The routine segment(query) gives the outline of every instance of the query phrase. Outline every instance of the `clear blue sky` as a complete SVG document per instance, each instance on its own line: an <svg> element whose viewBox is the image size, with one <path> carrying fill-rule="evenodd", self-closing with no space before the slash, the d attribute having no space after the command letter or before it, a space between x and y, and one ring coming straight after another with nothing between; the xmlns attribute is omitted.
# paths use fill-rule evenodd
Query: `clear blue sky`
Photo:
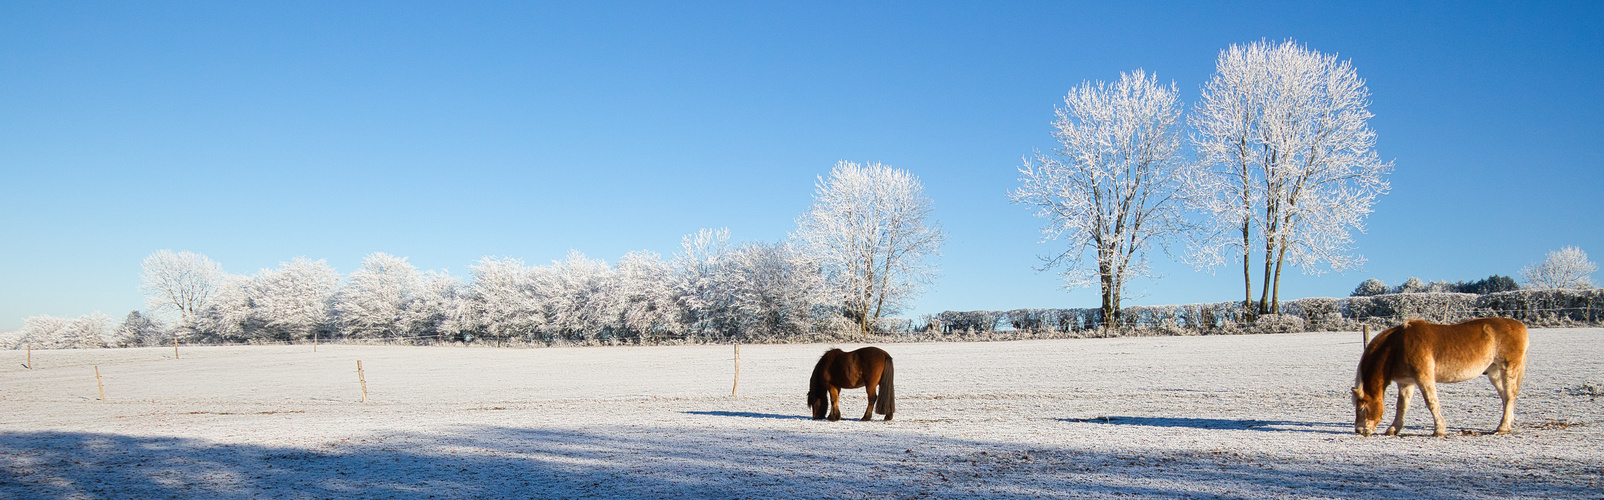
<svg viewBox="0 0 1604 500"><path fill-rule="evenodd" d="M466 278L468 264L491 254L545 264L574 249L611 262L633 249L675 254L681 236L704 227L727 227L736 241L783 239L810 202L814 180L839 160L884 162L921 176L949 238L938 263L943 275L908 313L1031 307L1095 307L1096 290L1063 291L1056 275L1031 269L1058 244L1038 244L1040 221L1007 200L1022 155L1051 147L1051 112L1071 86L1141 68L1177 84L1186 102L1194 102L1220 50L1233 43L1290 38L1350 61L1369 85L1380 156L1395 161L1391 194L1382 198L1357 244L1369 262L1363 271L1285 276L1281 297L1344 296L1365 278L1459 280L1514 274L1552 250L1574 244L1604 262L1604 152L1604 3L1100 2L475 3L471 2L0 2L0 331L15 330L30 315L78 316L99 310L117 318L144 305L138 289L141 259L159 249L200 251L242 275L300 256L325 260L347 274L370 252L383 251ZM1242 294L1234 269L1198 273L1158 252L1153 261L1164 277L1132 283L1135 305L1228 301Z"/></svg>

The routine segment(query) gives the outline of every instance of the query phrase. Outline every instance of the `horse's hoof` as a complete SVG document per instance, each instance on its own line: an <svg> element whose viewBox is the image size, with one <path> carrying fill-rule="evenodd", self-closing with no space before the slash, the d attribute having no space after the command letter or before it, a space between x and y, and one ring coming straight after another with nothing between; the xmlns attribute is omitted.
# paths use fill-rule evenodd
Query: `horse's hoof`
<svg viewBox="0 0 1604 500"><path fill-rule="evenodd" d="M892 415L888 415L890 414L886 415L885 414L884 421L891 421L892 419Z"/></svg>

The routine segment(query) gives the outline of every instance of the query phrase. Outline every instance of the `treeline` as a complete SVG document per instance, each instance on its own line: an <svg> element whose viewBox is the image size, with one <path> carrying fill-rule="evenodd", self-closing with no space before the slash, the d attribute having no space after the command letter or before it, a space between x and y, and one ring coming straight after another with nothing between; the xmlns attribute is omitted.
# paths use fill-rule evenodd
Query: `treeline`
<svg viewBox="0 0 1604 500"><path fill-rule="evenodd" d="M612 265L573 251L566 259L544 266L530 266L515 258L486 257L470 267L471 281L465 282L445 272L419 271L404 258L378 253L366 257L360 269L343 277L325 262L298 259L250 276L220 274L197 280L211 261L202 258L154 268L155 274L173 276L164 281L188 286L152 287L153 304L178 295L200 296L175 324L165 325L142 313L132 312L117 326L100 313L74 319L39 316L27 319L24 329L0 339L11 347L62 348L163 345L175 341L190 343L268 343L355 340L377 340L406 343L495 343L604 345L703 342L771 342L834 338L856 332L855 320L846 317L818 259L786 242L729 245L727 231L705 231L686 237L684 252L668 260L650 252L631 252ZM203 292L194 292L196 281L214 282Z"/></svg>
<svg viewBox="0 0 1604 500"><path fill-rule="evenodd" d="M223 274L215 263L197 254L158 253L147 260L146 276L153 304L183 297L173 303L182 318L167 325L147 313L131 312L119 322L100 312L77 318L30 317L21 331L0 335L0 347L82 348L168 345L173 342L213 344L360 341L421 344L444 343L579 345L808 342L844 339L890 341L1270 333L1378 329L1415 317L1443 323L1490 316L1515 318L1534 326L1604 325L1604 289L1517 289L1512 278L1497 276L1471 282L1425 282L1412 278L1396 288L1368 279L1347 298L1309 298L1279 303L1281 314L1260 314L1238 302L1123 307L1117 324L1105 324L1101 308L952 311L911 319L887 318L875 322L867 338L828 283L827 271L816 258L786 242L729 245L727 231L703 231L685 238L682 253L666 260L651 252L631 252L612 265L575 252L547 266L530 266L515 258L488 257L471 266L468 283L444 272L420 271L403 258L381 253L369 255L357 271L342 277L323 261L298 259L250 276Z"/></svg>
<svg viewBox="0 0 1604 500"><path fill-rule="evenodd" d="M614 289L629 289L626 280L653 275L642 270L677 272L673 266L636 266L653 261L637 255L610 267L577 256L545 268L520 267L515 261L488 259L475 268L476 276L513 278L494 287L467 286L458 290L458 311L471 314L453 317L430 305L454 303L420 300L388 311L397 319L388 323L371 316L357 322L350 305L333 308L345 322L326 322L314 335L333 340L428 344L437 342L554 345L664 344L722 342L815 342L848 338L879 341L943 341L1130 336L1277 333L1382 329L1415 317L1445 324L1480 317L1513 317L1535 327L1604 326L1604 289L1532 289L1480 294L1444 292L1397 293L1341 298L1306 298L1282 303L1280 315L1255 315L1239 302L1124 307L1119 326L1101 325L1101 308L1021 309L1006 311L948 311L915 319L886 319L869 338L857 337L857 325L826 304L784 297L785 286L745 287L693 309L696 299L684 294L626 296L621 302L602 292L584 298L573 290L606 290L607 277L589 282L600 286L569 288L566 299L548 301L549 307L490 306L491 301L509 298L508 290L541 290L534 283L578 270L611 271ZM223 331L163 326L138 312L132 312L116 327L100 313L72 319L43 316L28 318L26 328L7 341L12 347L57 348L124 347L162 345L176 339L186 342L217 343L307 342L311 338L258 318ZM771 244L742 247L748 252L779 248ZM524 298L537 301L543 295L529 294Z"/></svg>

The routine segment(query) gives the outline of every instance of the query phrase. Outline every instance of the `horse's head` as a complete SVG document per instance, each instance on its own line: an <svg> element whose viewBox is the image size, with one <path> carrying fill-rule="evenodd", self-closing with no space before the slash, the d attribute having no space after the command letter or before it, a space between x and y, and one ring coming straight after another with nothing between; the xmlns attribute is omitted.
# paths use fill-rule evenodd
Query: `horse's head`
<svg viewBox="0 0 1604 500"><path fill-rule="evenodd" d="M809 390L807 397L807 401L808 405L812 411L812 418L815 420L821 420L825 418L829 408L828 399L828 392L819 388L816 385Z"/></svg>
<svg viewBox="0 0 1604 500"><path fill-rule="evenodd" d="M1352 392L1352 399L1355 410L1355 432L1366 437L1373 434L1382 417L1384 409L1383 399L1388 378L1385 367L1387 358L1390 354L1393 336L1406 327L1408 323L1381 331L1366 345L1358 367Z"/></svg>
<svg viewBox="0 0 1604 500"><path fill-rule="evenodd" d="M818 420L825 419L830 409L830 392L827 369L833 361L837 360L845 353L839 349L830 349L823 354L815 366L809 382L809 390L807 394L807 403L812 411L813 419Z"/></svg>
<svg viewBox="0 0 1604 500"><path fill-rule="evenodd" d="M1352 398L1354 405L1356 417L1355 422L1355 432L1363 436L1370 436L1380 422L1383 410L1382 394L1367 395L1361 387L1357 386L1352 389Z"/></svg>

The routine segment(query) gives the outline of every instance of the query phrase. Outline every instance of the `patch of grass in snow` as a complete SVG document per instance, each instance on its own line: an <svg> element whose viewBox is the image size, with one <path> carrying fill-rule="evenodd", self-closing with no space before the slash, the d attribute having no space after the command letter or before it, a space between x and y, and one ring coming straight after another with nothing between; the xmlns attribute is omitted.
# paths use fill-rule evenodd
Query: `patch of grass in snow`
<svg viewBox="0 0 1604 500"><path fill-rule="evenodd" d="M1573 388L1568 391L1571 395L1591 398L1597 398L1604 395L1604 383L1591 381L1583 383L1577 387Z"/></svg>
<svg viewBox="0 0 1604 500"><path fill-rule="evenodd" d="M1539 423L1529 424L1529 427L1541 430L1563 430L1568 428L1586 426L1585 422L1572 421L1566 420L1546 420Z"/></svg>

